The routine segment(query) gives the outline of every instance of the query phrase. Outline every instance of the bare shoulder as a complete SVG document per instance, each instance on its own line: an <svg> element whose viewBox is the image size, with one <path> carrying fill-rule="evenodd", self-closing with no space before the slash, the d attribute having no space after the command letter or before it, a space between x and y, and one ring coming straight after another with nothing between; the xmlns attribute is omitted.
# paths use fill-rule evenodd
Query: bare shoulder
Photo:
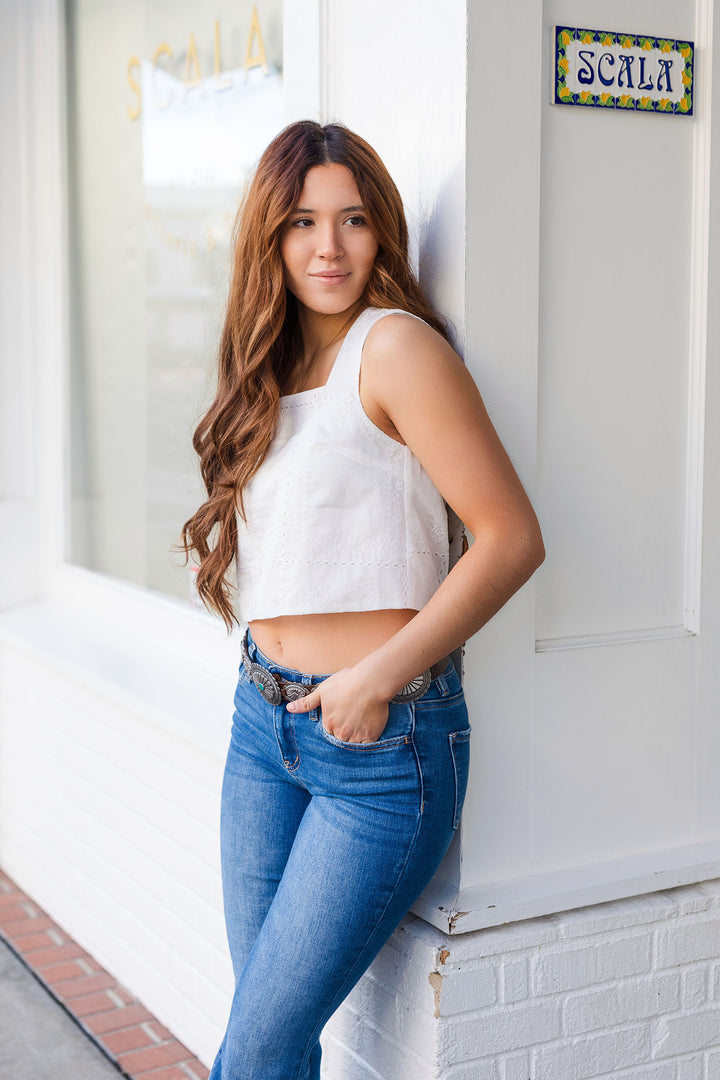
<svg viewBox="0 0 720 1080"><path fill-rule="evenodd" d="M457 386L457 391L467 393L469 385L474 383L461 358L445 338L430 325L408 313L394 312L379 319L369 330L363 352L361 385L364 399L375 403L392 417L394 403L419 395L435 394L441 387L443 394L452 393L452 388Z"/></svg>
<svg viewBox="0 0 720 1080"><path fill-rule="evenodd" d="M483 533L513 537L537 531L537 521L515 470L496 433L471 374L450 344L432 327L406 313L392 313L378 320L368 333L361 369L361 401L371 419L391 436L406 444L431 478L436 487L477 539Z"/></svg>
<svg viewBox="0 0 720 1080"><path fill-rule="evenodd" d="M378 360L398 364L403 366L415 358L421 363L424 359L432 363L437 363L443 359L452 363L462 363L457 353L441 334L423 320L405 312L393 312L378 319L370 329L366 338L364 354L371 363Z"/></svg>

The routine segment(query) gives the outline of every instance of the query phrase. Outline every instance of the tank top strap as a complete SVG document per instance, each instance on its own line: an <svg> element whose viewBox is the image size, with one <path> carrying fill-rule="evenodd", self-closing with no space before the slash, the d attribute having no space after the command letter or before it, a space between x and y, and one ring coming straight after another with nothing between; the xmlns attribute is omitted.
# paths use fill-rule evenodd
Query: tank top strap
<svg viewBox="0 0 720 1080"><path fill-rule="evenodd" d="M327 385L336 388L358 393L363 345L372 326L383 317L392 313L413 314L401 309L389 309L368 307L362 311L348 331L336 358Z"/></svg>

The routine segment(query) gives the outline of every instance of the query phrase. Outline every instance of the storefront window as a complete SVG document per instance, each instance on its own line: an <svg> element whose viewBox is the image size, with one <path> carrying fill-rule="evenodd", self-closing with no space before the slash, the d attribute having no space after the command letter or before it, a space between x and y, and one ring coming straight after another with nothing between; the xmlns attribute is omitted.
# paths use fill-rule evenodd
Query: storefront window
<svg viewBox="0 0 720 1080"><path fill-rule="evenodd" d="M230 232L244 184L262 149L284 124L282 81L282 0L220 0L211 6L195 0L67 0L71 309L69 560L77 564L178 597L191 597L190 575L181 556L170 551L182 525L204 496L191 439L192 428L212 396L210 369L216 353L228 286Z"/></svg>

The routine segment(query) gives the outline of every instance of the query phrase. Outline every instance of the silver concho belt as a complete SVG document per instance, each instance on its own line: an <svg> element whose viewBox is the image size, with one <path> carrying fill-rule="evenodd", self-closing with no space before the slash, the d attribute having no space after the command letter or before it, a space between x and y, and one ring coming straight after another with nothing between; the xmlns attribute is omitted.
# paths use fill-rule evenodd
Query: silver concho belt
<svg viewBox="0 0 720 1080"><path fill-rule="evenodd" d="M242 663L249 677L263 698L272 705L277 705L284 701L296 700L307 695L319 685L310 686L284 679L270 671L262 665L252 661L247 651L246 638L244 636L241 647ZM424 695L433 680L445 670L449 657L445 658L412 680L400 691L389 700L394 703L405 703L413 701Z"/></svg>

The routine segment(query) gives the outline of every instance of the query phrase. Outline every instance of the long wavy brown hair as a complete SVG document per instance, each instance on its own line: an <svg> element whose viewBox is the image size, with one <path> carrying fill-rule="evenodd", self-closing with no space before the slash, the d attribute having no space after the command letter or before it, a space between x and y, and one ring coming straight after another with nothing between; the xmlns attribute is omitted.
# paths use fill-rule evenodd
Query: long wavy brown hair
<svg viewBox="0 0 720 1080"><path fill-rule="evenodd" d="M218 354L217 390L211 406L200 419L193 433L193 445L198 455L208 498L184 525L179 545L188 559L193 550L198 555L197 591L205 606L222 616L229 633L237 621L228 574L236 554L238 509L245 521L244 488L264 461L276 431L281 390L302 348L295 297L285 287L281 247L284 227L299 200L308 169L331 163L347 166L356 182L369 225L378 243L378 253L360 306L403 309L420 316L447 339L446 322L429 306L408 262L408 231L400 194L379 156L366 141L340 123L325 124L305 120L290 124L275 137L263 154L238 211L232 232L232 274Z"/></svg>

